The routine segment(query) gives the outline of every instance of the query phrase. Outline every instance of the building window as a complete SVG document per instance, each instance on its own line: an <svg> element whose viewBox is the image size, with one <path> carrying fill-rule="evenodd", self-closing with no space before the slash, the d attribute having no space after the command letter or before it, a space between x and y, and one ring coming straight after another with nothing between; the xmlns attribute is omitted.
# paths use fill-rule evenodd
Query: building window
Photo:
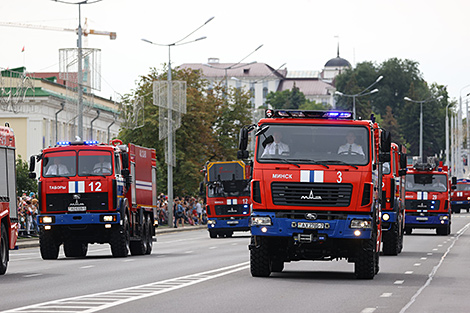
<svg viewBox="0 0 470 313"><path fill-rule="evenodd" d="M266 99L268 92L268 88L267 87L263 87L263 99Z"/></svg>

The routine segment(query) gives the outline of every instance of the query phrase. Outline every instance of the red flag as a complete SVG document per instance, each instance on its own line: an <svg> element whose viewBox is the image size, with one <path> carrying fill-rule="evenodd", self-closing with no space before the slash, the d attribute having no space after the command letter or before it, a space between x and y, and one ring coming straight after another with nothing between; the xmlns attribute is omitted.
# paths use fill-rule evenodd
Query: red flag
<svg viewBox="0 0 470 313"><path fill-rule="evenodd" d="M21 51L22 52L26 51L25 50L25 46L24 45Z"/></svg>

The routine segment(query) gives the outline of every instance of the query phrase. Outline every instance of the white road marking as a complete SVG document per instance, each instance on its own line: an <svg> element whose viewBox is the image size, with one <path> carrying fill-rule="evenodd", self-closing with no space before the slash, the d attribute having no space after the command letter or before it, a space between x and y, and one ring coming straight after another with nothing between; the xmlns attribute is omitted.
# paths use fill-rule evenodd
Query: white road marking
<svg viewBox="0 0 470 313"><path fill-rule="evenodd" d="M377 309L375 308L365 308L365 309L360 312L363 313L371 313L375 311Z"/></svg>
<svg viewBox="0 0 470 313"><path fill-rule="evenodd" d="M428 256L432 256L434 254L432 253L427 253Z"/></svg>
<svg viewBox="0 0 470 313"><path fill-rule="evenodd" d="M392 295L392 293L383 293L380 297L385 298L393 296Z"/></svg>
<svg viewBox="0 0 470 313"><path fill-rule="evenodd" d="M414 266L419 267L417 266L421 266L421 263L415 263Z"/></svg>
<svg viewBox="0 0 470 313"><path fill-rule="evenodd" d="M78 312L83 313L88 313L97 312L103 310L133 301L169 292L234 273L249 268L249 262L244 262L238 264L185 276L174 278L143 285L81 296L55 300L13 309L6 311L2 313L23 312L56 312L60 311L70 313ZM365 311L369 313L374 311Z"/></svg>
<svg viewBox="0 0 470 313"><path fill-rule="evenodd" d="M393 283L396 285L400 285L404 283L404 280L398 280Z"/></svg>
<svg viewBox="0 0 470 313"><path fill-rule="evenodd" d="M86 269L96 267L93 265L86 265L88 266L83 266L79 268L81 269Z"/></svg>
<svg viewBox="0 0 470 313"><path fill-rule="evenodd" d="M195 252L193 251L187 251L184 253L189 254Z"/></svg>
<svg viewBox="0 0 470 313"><path fill-rule="evenodd" d="M464 232L470 227L470 223L468 223L461 229L456 233L458 234L455 238L451 244L447 249L447 250L441 258L439 263L435 266L429 275L427 280L423 286L421 286L411 299L400 311L400 313L404 313L415 302L417 298L423 291L427 286L429 286L437 271L443 263L445 259L457 241Z"/></svg>
<svg viewBox="0 0 470 313"><path fill-rule="evenodd" d="M209 249L214 249L219 248L215 246L211 246L213 247L209 247Z"/></svg>
<svg viewBox="0 0 470 313"><path fill-rule="evenodd" d="M44 275L40 273L36 273L34 274L25 275L22 277L27 278L40 276Z"/></svg>
<svg viewBox="0 0 470 313"><path fill-rule="evenodd" d="M405 271L407 272L403 273L408 275L413 274L413 271Z"/></svg>
<svg viewBox="0 0 470 313"><path fill-rule="evenodd" d="M438 249L436 248L434 248L433 251L438 251Z"/></svg>
<svg viewBox="0 0 470 313"><path fill-rule="evenodd" d="M421 257L421 260L427 260L427 257Z"/></svg>

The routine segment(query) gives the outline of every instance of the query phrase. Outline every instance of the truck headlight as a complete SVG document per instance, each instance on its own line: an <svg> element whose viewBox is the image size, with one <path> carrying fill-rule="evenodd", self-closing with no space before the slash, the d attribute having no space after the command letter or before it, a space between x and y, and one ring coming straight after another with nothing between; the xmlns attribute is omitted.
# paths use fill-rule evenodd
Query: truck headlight
<svg viewBox="0 0 470 313"><path fill-rule="evenodd" d="M42 216L41 218L40 216L39 222L42 224L50 224L54 222L54 217L48 216Z"/></svg>
<svg viewBox="0 0 470 313"><path fill-rule="evenodd" d="M388 221L390 219L390 215L387 213L386 213L382 215L382 219L385 221Z"/></svg>
<svg viewBox="0 0 470 313"><path fill-rule="evenodd" d="M272 225L272 222L270 217L267 217L255 216L251 218L251 225L257 226L265 225L269 226Z"/></svg>
<svg viewBox="0 0 470 313"><path fill-rule="evenodd" d="M450 218L446 215L442 216L439 216L439 219L442 220L447 220Z"/></svg>
<svg viewBox="0 0 470 313"><path fill-rule="evenodd" d="M216 224L216 220L209 219L207 222L208 225L215 225Z"/></svg>
<svg viewBox="0 0 470 313"><path fill-rule="evenodd" d="M370 220L362 220L354 219L351 221L350 228L355 229L368 229L372 228L372 221Z"/></svg>

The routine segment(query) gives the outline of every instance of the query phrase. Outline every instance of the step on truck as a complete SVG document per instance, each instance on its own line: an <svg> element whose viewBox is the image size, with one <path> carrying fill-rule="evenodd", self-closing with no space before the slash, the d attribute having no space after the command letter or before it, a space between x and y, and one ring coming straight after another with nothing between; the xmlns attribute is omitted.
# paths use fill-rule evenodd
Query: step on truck
<svg viewBox="0 0 470 313"><path fill-rule="evenodd" d="M206 195L206 209L208 220L208 229L210 238L225 237L231 237L234 231L249 231L250 227L249 223L251 210L250 184L251 170L251 166L247 165L242 161L219 161L217 162L207 162L203 170L205 174L205 183L200 193Z"/></svg>
<svg viewBox="0 0 470 313"><path fill-rule="evenodd" d="M413 229L436 229L437 235L449 235L451 232L451 220L450 191L454 186L454 182L451 187L448 175L448 167L442 165L441 161L438 166L434 160L426 163L416 163L413 167L409 167L407 171L405 187L406 192L405 203L406 216L405 217L405 233L409 235Z"/></svg>
<svg viewBox="0 0 470 313"><path fill-rule="evenodd" d="M30 158L30 177L35 178L35 161L41 162L39 182L39 213L38 218L40 250L43 259L58 259L59 247L62 243L66 257L86 257L89 244L97 243L101 244L109 243L113 257L126 257L129 252L133 255L151 254L155 232L153 210L156 206L156 150L138 146L133 144L123 145L121 140L114 140L109 144L100 144L94 141L59 142L56 146L43 149L40 154Z"/></svg>
<svg viewBox="0 0 470 313"><path fill-rule="evenodd" d="M18 235L18 213L16 197L16 155L15 139L14 132L6 122L5 126L0 127L0 275L6 274L9 260L9 250L14 249L15 247Z"/></svg>
<svg viewBox="0 0 470 313"><path fill-rule="evenodd" d="M397 255L402 251L403 247L404 228L405 218L405 179L407 163L406 162L406 147L392 143L391 148L391 157L390 162L383 163L382 199L382 229L383 233L382 238L382 247L384 255Z"/></svg>
<svg viewBox="0 0 470 313"><path fill-rule="evenodd" d="M252 199L250 258L250 270L253 277L267 277L273 272L281 272L286 262L305 260L337 260L344 259L355 264L355 276L361 279L371 279L379 272L379 254L382 234L380 221L381 203L382 163L390 160L390 134L384 131L372 120L353 120L351 112L266 110L266 116L256 125L245 126L240 131L238 159L247 159L249 155L247 148L249 132L254 131L256 140L253 164L253 174L251 183Z"/></svg>
<svg viewBox="0 0 470 313"><path fill-rule="evenodd" d="M470 179L457 179L455 186L455 188L451 193L451 209L453 213L460 213L463 209L470 213Z"/></svg>

